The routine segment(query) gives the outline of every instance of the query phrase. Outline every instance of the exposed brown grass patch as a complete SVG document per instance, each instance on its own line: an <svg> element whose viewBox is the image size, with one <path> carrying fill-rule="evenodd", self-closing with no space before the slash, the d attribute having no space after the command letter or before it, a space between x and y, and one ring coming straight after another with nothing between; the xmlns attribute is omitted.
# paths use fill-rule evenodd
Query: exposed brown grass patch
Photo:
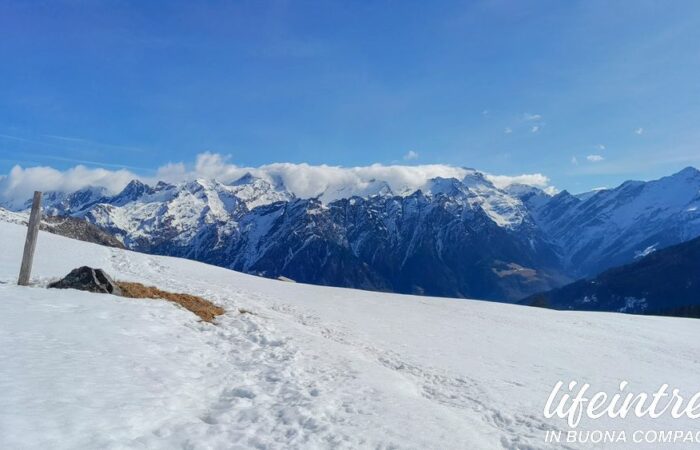
<svg viewBox="0 0 700 450"><path fill-rule="evenodd" d="M187 294L167 292L151 286L146 286L142 284L133 282L116 281L124 297L134 298L161 299L176 303L195 314L205 321L212 322L215 317L224 313L224 309L215 305L207 300L197 296Z"/></svg>

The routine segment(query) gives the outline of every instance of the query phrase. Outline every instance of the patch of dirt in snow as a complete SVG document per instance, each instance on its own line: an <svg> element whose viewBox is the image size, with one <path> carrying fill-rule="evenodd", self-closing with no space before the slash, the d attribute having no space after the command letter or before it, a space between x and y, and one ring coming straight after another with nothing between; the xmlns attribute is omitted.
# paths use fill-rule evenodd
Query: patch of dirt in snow
<svg viewBox="0 0 700 450"><path fill-rule="evenodd" d="M163 299L177 304L192 312L206 322L212 322L217 316L222 315L225 311L222 307L215 305L209 301L198 296L187 294L169 292L150 286L146 286L140 283L120 281L115 281L121 290L122 296L131 298L146 299Z"/></svg>

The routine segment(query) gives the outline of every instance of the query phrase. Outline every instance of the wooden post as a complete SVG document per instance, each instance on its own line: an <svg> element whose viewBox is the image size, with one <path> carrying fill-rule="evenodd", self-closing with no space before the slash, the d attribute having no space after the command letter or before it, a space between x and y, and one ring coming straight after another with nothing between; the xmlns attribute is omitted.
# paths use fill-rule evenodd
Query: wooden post
<svg viewBox="0 0 700 450"><path fill-rule="evenodd" d="M27 286L29 283L33 260L34 252L36 247L36 243L41 220L41 206L42 192L36 191L34 193L32 207L29 220L27 233L18 284L22 286Z"/></svg>

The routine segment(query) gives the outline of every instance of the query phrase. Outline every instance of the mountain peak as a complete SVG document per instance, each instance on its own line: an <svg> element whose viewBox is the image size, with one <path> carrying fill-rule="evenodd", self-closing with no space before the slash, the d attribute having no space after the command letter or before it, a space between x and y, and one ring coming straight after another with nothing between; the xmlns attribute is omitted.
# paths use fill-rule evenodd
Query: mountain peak
<svg viewBox="0 0 700 450"><path fill-rule="evenodd" d="M155 187L155 190L160 191L160 190L169 189L175 187L171 184L167 183L163 181L158 181Z"/></svg>
<svg viewBox="0 0 700 450"><path fill-rule="evenodd" d="M670 176L673 177L678 177L686 179L689 178L696 177L700 175L700 171L696 168L691 166L687 166L678 172Z"/></svg>
<svg viewBox="0 0 700 450"><path fill-rule="evenodd" d="M464 194L467 189L461 181L455 178L434 177L428 180L428 182L420 188L425 194L434 195L442 194L447 195Z"/></svg>
<svg viewBox="0 0 700 450"><path fill-rule="evenodd" d="M539 188L535 186L519 183L514 183L507 186L502 190L510 194L521 198L525 196L538 195L546 195L547 197L551 197L551 195Z"/></svg>
<svg viewBox="0 0 700 450"><path fill-rule="evenodd" d="M353 184L329 187L325 189L322 193L315 197L324 203L328 203L345 198L357 197L368 198L378 196L382 196L393 195L393 192L388 183L385 181L372 178L368 182Z"/></svg>
<svg viewBox="0 0 700 450"><path fill-rule="evenodd" d="M471 169L471 171L465 175L461 182L468 187L484 186L495 189L495 187L492 182L487 179L484 173Z"/></svg>
<svg viewBox="0 0 700 450"><path fill-rule="evenodd" d="M265 179L254 176L252 173L248 172L241 177L230 184L229 189L234 195L245 203L247 208L252 209L264 205L291 199L293 196L283 188L280 188L279 183L271 183Z"/></svg>
<svg viewBox="0 0 700 450"><path fill-rule="evenodd" d="M125 188L125 189L129 187L146 186L146 184L137 179L132 179L127 185Z"/></svg>
<svg viewBox="0 0 700 450"><path fill-rule="evenodd" d="M117 205L121 205L126 203L137 199L146 194L152 193L154 191L151 187L137 179L133 179L127 184L123 190L112 199L111 203Z"/></svg>
<svg viewBox="0 0 700 450"><path fill-rule="evenodd" d="M146 184L137 179L133 179L128 183L122 191L122 193L143 191L149 189L150 187Z"/></svg>
<svg viewBox="0 0 700 450"><path fill-rule="evenodd" d="M238 186L250 184L254 183L257 180L261 180L261 178L255 176L250 172L246 172L245 174L236 180L231 183L232 186Z"/></svg>

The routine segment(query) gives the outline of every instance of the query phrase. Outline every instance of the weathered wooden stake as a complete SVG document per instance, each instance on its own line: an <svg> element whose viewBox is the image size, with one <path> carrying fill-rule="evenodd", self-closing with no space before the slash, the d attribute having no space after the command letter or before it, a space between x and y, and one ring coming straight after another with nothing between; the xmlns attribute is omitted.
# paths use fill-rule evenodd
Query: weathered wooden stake
<svg viewBox="0 0 700 450"><path fill-rule="evenodd" d="M41 220L41 206L42 192L36 191L34 193L32 207L30 215L22 262L18 281L18 285L25 286L29 285L34 253L36 247L36 243Z"/></svg>

